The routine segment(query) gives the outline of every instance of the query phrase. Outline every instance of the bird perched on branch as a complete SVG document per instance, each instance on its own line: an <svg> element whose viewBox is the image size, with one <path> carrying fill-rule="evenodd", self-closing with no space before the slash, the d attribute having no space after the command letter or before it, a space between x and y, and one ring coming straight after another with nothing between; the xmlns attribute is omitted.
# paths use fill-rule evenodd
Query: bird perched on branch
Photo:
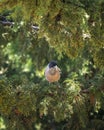
<svg viewBox="0 0 104 130"><path fill-rule="evenodd" d="M56 62L55 61L51 61L47 66L45 70L45 77L48 82L49 80L49 83L56 82L58 82L60 78L61 71L59 67L58 67Z"/></svg>

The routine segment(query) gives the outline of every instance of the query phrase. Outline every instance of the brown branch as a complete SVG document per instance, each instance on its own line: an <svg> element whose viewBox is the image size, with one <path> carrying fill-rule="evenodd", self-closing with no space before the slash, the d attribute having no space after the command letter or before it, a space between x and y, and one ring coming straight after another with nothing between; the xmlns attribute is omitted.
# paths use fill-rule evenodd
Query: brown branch
<svg viewBox="0 0 104 130"><path fill-rule="evenodd" d="M83 89L85 90L81 90L80 93L81 94L89 94L90 93L89 89Z"/></svg>
<svg viewBox="0 0 104 130"><path fill-rule="evenodd" d="M0 21L0 23L4 26L11 26L15 24L14 22L6 21ZM32 29L36 30L37 32L39 30L39 26L32 25L32 27L31 25Z"/></svg>
<svg viewBox="0 0 104 130"><path fill-rule="evenodd" d="M89 88L87 89L82 90L81 89L80 94L90 94L90 89ZM102 87L97 88L97 91L104 92L104 86L100 86Z"/></svg>

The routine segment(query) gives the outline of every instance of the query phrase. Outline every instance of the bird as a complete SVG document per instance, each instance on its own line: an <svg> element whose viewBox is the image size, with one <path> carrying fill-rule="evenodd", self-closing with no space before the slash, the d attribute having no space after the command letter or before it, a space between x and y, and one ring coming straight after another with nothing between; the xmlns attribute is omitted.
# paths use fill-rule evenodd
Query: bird
<svg viewBox="0 0 104 130"><path fill-rule="evenodd" d="M56 61L52 60L54 61L50 61L45 70L44 74L46 79L49 83L58 82L60 78L61 70L57 65Z"/></svg>

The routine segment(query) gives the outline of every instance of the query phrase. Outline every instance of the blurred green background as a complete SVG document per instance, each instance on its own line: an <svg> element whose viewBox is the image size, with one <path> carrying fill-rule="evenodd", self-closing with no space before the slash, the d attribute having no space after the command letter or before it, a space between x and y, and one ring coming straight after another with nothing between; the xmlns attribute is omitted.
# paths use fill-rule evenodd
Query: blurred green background
<svg viewBox="0 0 104 130"><path fill-rule="evenodd" d="M41 0L20 0L0 0L0 130L104 130L104 0L49 0L45 1ZM56 60L62 71L61 78L59 82L61 88L58 88L57 83L49 84L44 77L44 69L51 60Z"/></svg>

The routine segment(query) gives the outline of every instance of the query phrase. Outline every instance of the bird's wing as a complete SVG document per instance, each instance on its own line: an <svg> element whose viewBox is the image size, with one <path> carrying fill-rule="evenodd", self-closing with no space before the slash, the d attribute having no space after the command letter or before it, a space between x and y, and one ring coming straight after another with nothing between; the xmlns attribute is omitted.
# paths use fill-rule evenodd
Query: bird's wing
<svg viewBox="0 0 104 130"><path fill-rule="evenodd" d="M57 72L58 70L61 74L61 70L57 65L56 70Z"/></svg>

